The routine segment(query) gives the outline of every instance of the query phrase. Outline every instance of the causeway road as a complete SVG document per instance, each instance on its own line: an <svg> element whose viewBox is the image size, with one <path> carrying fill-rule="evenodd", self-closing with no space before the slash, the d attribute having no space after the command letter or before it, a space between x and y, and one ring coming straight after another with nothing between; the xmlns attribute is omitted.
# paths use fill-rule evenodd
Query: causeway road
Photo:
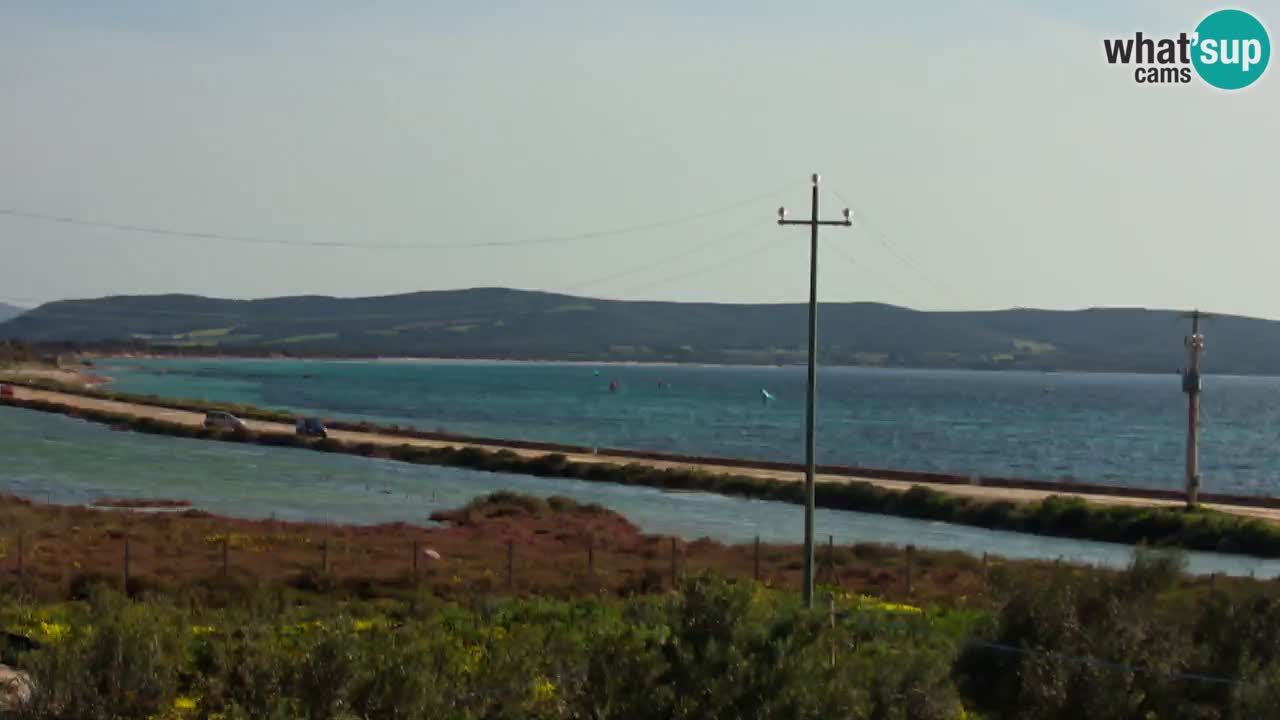
<svg viewBox="0 0 1280 720"><path fill-rule="evenodd" d="M1063 490L1012 488L962 484L934 483L841 475L819 474L816 481L824 483L865 482L888 490L905 491L915 485L924 485L939 492L962 497L1019 502L1034 502L1053 495L1078 497L1095 504L1157 507L1164 506L1181 507L1180 501L1109 494L1079 493ZM87 409L92 409L192 426L201 426L205 416L201 413L33 388L18 384L12 385L16 399L28 399ZM581 463L641 464L661 468L697 468L712 473L735 474L797 482L803 482L803 473L771 468L761 468L653 460L604 454L564 453L569 460ZM464 442L428 439L379 433L331 430L329 437L345 442L391 446L410 445L430 448L472 446L490 450L507 449L526 457L545 456L548 451L509 447L475 441ZM1211 509L1280 523L1280 508L1219 504L1205 504ZM245 419L246 427L257 433L294 434L294 427L281 423Z"/></svg>

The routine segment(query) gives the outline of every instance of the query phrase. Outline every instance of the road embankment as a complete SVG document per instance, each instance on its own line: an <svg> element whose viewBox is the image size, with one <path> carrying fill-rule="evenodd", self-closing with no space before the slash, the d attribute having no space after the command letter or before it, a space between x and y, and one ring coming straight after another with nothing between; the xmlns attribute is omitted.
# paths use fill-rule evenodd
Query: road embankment
<svg viewBox="0 0 1280 720"><path fill-rule="evenodd" d="M714 493L794 503L803 502L802 469L797 465L718 458L700 458L625 450L592 449L556 444L452 436L351 423L333 423L328 439L297 437L286 413L248 409L247 432L231 433L203 428L203 411L189 401L135 402L85 390L71 392L18 385L7 405L74 416L140 432L364 455L421 464L447 465L481 470ZM818 477L817 500L819 507L886 514L1019 532L1136 544L1140 543L1280 558L1280 500L1269 498L1206 497L1204 510L1182 511L1177 494L1160 491L1031 482L889 471L858 472L855 468L822 467Z"/></svg>

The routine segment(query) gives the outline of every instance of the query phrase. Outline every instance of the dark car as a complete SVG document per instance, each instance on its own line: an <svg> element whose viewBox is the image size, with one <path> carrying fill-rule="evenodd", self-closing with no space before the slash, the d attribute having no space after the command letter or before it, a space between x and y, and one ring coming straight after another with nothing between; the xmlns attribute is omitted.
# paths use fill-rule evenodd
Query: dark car
<svg viewBox="0 0 1280 720"><path fill-rule="evenodd" d="M212 411L207 413L203 423L205 428L238 431L243 431L247 429L243 421L227 412L217 411Z"/></svg>
<svg viewBox="0 0 1280 720"><path fill-rule="evenodd" d="M297 421L296 426L296 434L314 437L327 438L327 430L319 418L302 418Z"/></svg>

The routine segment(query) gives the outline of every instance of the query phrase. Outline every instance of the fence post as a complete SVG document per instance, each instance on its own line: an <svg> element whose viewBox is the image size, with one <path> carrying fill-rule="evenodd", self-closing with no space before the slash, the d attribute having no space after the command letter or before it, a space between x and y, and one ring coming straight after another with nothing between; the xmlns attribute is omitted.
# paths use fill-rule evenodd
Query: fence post
<svg viewBox="0 0 1280 720"><path fill-rule="evenodd" d="M229 540L225 535L222 540L222 576L224 579L228 577L229 573Z"/></svg>
<svg viewBox="0 0 1280 720"><path fill-rule="evenodd" d="M123 569L124 591L128 595L128 584L130 577L130 542L127 536L124 539Z"/></svg>
<svg viewBox="0 0 1280 720"><path fill-rule="evenodd" d="M906 548L906 587L908 596L913 595L914 585L914 580L913 576L914 572L915 546L909 544Z"/></svg>
<svg viewBox="0 0 1280 720"><path fill-rule="evenodd" d="M592 536L588 536L587 541L587 550L588 574L594 575L594 544Z"/></svg>
<svg viewBox="0 0 1280 720"><path fill-rule="evenodd" d="M507 540L507 568L506 586L508 591L512 591L514 586L514 544L512 540Z"/></svg>
<svg viewBox="0 0 1280 720"><path fill-rule="evenodd" d="M760 580L760 537L757 533L755 537L754 546L753 573L753 580L757 582Z"/></svg>
<svg viewBox="0 0 1280 720"><path fill-rule="evenodd" d="M828 551L827 555L828 575L828 581L833 585L837 584L836 581L836 575L834 555L834 542L833 535L828 535Z"/></svg>
<svg viewBox="0 0 1280 720"><path fill-rule="evenodd" d="M671 538L671 580L672 588L675 589L677 582L677 539L674 537Z"/></svg>
<svg viewBox="0 0 1280 720"><path fill-rule="evenodd" d="M1210 580L1209 584L1211 590L1216 590L1216 584L1218 573L1213 571L1210 576Z"/></svg>
<svg viewBox="0 0 1280 720"><path fill-rule="evenodd" d="M835 620L834 593L828 593L829 627L831 632L830 655L830 666L833 670L836 665L836 649Z"/></svg>

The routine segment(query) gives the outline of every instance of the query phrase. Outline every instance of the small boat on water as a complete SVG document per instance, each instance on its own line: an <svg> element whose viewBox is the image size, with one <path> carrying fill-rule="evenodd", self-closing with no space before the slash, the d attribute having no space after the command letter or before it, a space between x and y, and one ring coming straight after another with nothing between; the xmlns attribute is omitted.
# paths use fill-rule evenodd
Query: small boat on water
<svg viewBox="0 0 1280 720"><path fill-rule="evenodd" d="M615 392L620 388L619 380L615 379L610 382L609 388L610 392Z"/></svg>
<svg viewBox="0 0 1280 720"><path fill-rule="evenodd" d="M775 399L775 396L770 393L765 389L762 388L760 392L761 392L762 402L767 405L769 402Z"/></svg>

